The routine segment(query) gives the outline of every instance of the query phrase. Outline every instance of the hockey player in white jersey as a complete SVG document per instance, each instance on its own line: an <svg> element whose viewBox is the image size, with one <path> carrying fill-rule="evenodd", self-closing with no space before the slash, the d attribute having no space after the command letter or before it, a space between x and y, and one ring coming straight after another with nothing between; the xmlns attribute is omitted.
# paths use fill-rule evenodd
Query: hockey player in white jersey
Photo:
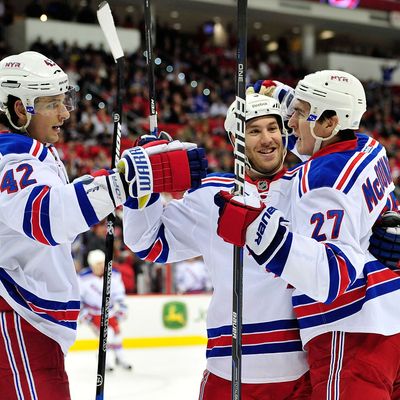
<svg viewBox="0 0 400 400"><path fill-rule="evenodd" d="M59 400L70 400L68 380L64 366L64 355L75 339L77 319L80 307L78 282L71 254L71 243L78 234L87 230L125 202L130 194L179 189L184 191L195 184L202 173L201 162L193 163L193 159L202 159L202 150L178 142L167 143L151 149L151 156L146 148L138 155L128 149L121 156L128 167L127 179L115 171L103 171L95 177L89 176L69 184L65 169L53 145L58 141L62 125L69 117L74 106L67 76L56 63L39 53L25 52L7 57L0 61L0 336L0 398L5 399L31 399L50 400L56 395ZM186 177L178 181L170 176L167 181L158 178L157 171L161 164L171 169L178 168Z"/></svg>
<svg viewBox="0 0 400 400"><path fill-rule="evenodd" d="M377 261L368 251L372 227L386 210L398 210L398 205L393 193L394 188L384 148L375 140L366 136L355 134L366 106L364 89L358 79L342 71L321 71L308 75L299 82L295 90L294 112L289 121L297 139L297 152L312 158L282 175L277 184L271 186L265 202L222 193L215 198L221 212L217 231L228 242L238 244L246 243L247 248L259 265L282 278L296 289L293 294L293 306L300 326L302 342L308 352L313 400L330 399L400 399L400 317L397 309L400 299L400 271L397 266L389 268Z"/></svg>
<svg viewBox="0 0 400 400"><path fill-rule="evenodd" d="M101 250L97 249L89 252L87 258L89 267L82 269L79 273L79 280L81 304L80 319L88 324L96 334L99 334L101 319L102 291L105 260L105 253ZM109 319L109 326L107 340L107 349L112 351L114 358L111 358L111 354L106 357L106 370L111 372L116 365L129 370L133 368L127 360L122 345L122 336L120 323L126 319L128 310L126 303L126 296L125 289L120 272L113 268L112 273L110 296Z"/></svg>
<svg viewBox="0 0 400 400"><path fill-rule="evenodd" d="M208 175L199 189L187 192L182 200L173 200L164 206L158 195L153 195L149 205L142 210L124 208L124 238L127 245L141 258L159 263L174 262L202 255L209 272L214 290L207 317L207 367L201 384L200 400L231 400L231 384L232 282L233 248L217 235L218 208L214 204L214 196L222 189L231 190L234 185L233 174L217 174ZM299 336L298 328L291 304L292 289L283 281L262 269L246 251L244 257L242 376L242 400L304 400L309 399L310 389L307 372L308 368ZM246 118L252 120L266 115L266 123L263 128L272 139L268 139L268 148L274 148L266 163L272 176L281 169L285 152L282 144L281 131L283 127L279 105L275 100L255 94L247 104L249 112ZM262 198L266 196L272 180L267 176L258 174L253 170L249 170L246 179L246 191ZM251 152L248 157L257 162L259 154Z"/></svg>

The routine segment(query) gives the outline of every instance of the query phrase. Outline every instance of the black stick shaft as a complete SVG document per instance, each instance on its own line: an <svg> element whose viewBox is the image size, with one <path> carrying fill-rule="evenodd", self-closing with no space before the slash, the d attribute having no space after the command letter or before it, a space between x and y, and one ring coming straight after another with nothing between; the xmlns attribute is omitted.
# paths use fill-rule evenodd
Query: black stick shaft
<svg viewBox="0 0 400 400"><path fill-rule="evenodd" d="M150 112L150 134L157 136L158 132L157 125L156 96L155 85L155 76L153 54L152 28L151 7L151 0L144 0L144 8L145 30L146 53L146 57L148 69L148 82L149 90Z"/></svg>
<svg viewBox="0 0 400 400"><path fill-rule="evenodd" d="M97 384L96 389L96 400L103 400L104 396L105 371L107 344L111 284L112 267L114 247L114 236L115 214L111 213L107 218L106 250L105 259L105 267L103 281L100 334L98 354ZM111 169L114 169L119 160L120 156L121 130L122 104L122 95L124 76L124 58L122 57L117 60L117 87L115 111L113 115L114 125L112 152Z"/></svg>
<svg viewBox="0 0 400 400"><path fill-rule="evenodd" d="M246 62L247 52L247 0L238 0L237 5L237 14L238 36L237 59L236 90L237 90L236 103L236 123L235 140L234 159L235 181L235 194L244 195L245 169L245 120L246 100L245 96L246 86L246 74L247 66ZM243 297L243 249L234 245L233 266L233 291L232 314L232 400L241 400L241 378L242 356L242 319Z"/></svg>

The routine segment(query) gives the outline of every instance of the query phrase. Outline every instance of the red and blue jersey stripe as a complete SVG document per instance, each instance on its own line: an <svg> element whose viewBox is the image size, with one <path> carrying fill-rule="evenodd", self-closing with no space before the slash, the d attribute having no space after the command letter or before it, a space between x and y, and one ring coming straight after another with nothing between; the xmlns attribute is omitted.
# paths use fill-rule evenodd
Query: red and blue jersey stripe
<svg viewBox="0 0 400 400"><path fill-rule="evenodd" d="M42 161L45 159L48 153L48 149L41 143L36 140L24 135L16 133L2 133L0 139L0 154L4 156L8 154L30 154L35 157Z"/></svg>
<svg viewBox="0 0 400 400"><path fill-rule="evenodd" d="M282 353L302 351L302 346L297 321L294 319L281 320L266 322L243 324L242 331L242 354L247 355L253 354ZM215 328L207 329L208 341L206 354L207 358L231 356L232 352L232 325L227 325Z"/></svg>
<svg viewBox="0 0 400 400"><path fill-rule="evenodd" d="M16 283L4 269L0 268L0 281L6 290L8 294L16 303L33 313L34 313L42 318L54 323L71 329L76 330L77 326L77 320L80 309L80 300L63 302L43 299L37 296Z"/></svg>
<svg viewBox="0 0 400 400"><path fill-rule="evenodd" d="M217 187L230 189L233 188L234 184L234 174L230 173L214 173L207 175L207 177L203 179L202 178L202 183L200 187L195 189L190 189L189 192L191 192L207 187Z"/></svg>
<svg viewBox="0 0 400 400"><path fill-rule="evenodd" d="M299 323L300 329L304 329L334 322L350 316L360 311L363 306L366 302L386 294L400 289L400 275L396 272L386 267L377 261L373 261L366 264L364 268L365 277L358 279L351 285L347 289L344 293L329 304L317 302L306 295L293 296L293 307Z"/></svg>
<svg viewBox="0 0 400 400"><path fill-rule="evenodd" d="M321 150L328 154L323 157L313 157L302 165L299 174L299 180L298 193L300 198L310 190L325 187L332 187L345 193L349 192L362 172L370 163L372 159L376 158L383 148L381 144L375 140L365 135L357 135L356 149L353 145L356 141L349 141L346 147L346 142L341 142L341 145L332 145L330 152L328 147ZM328 155L333 153L334 157Z"/></svg>
<svg viewBox="0 0 400 400"><path fill-rule="evenodd" d="M51 232L49 212L50 202L50 187L42 185L33 188L28 198L25 208L23 223L23 230L27 236L45 245L55 246L59 244L54 240Z"/></svg>
<svg viewBox="0 0 400 400"><path fill-rule="evenodd" d="M136 252L137 256L148 261L153 262L164 263L167 261L169 253L169 246L167 241L165 237L165 227L163 223L159 229L155 240L151 246L145 250Z"/></svg>

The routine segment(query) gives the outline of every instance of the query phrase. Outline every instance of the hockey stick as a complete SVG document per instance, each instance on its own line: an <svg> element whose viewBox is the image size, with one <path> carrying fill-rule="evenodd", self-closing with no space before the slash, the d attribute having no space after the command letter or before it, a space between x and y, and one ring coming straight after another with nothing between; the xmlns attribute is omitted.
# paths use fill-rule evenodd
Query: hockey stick
<svg viewBox="0 0 400 400"><path fill-rule="evenodd" d="M144 0L144 10L145 30L146 52L146 57L148 69L149 101L150 99L150 116L149 120L150 124L150 133L155 136L158 136L157 119L156 102L155 79L154 67L153 54L152 31L151 14L151 0Z"/></svg>
<svg viewBox="0 0 400 400"><path fill-rule="evenodd" d="M235 186L234 191L236 195L244 195L245 171L245 120L246 100L245 96L246 84L246 72L247 66L246 62L247 52L247 0L238 0L237 5L237 25L238 32L237 45L236 104L236 121L234 155ZM233 272L233 290L232 313L232 400L241 400L241 376L242 354L242 316L243 294L243 248L234 245Z"/></svg>
<svg viewBox="0 0 400 400"><path fill-rule="evenodd" d="M121 127L122 101L124 63L124 54L118 37L110 8L107 2L103 1L99 6L97 13L98 20L112 53L114 59L117 64L117 81L116 108L113 115L114 127L112 150L111 170L115 167L120 157ZM102 400L104 396L105 369L109 315L110 296L114 241L115 213L110 213L107 218L106 253L103 281L101 319L98 358L97 380L96 387L96 400Z"/></svg>

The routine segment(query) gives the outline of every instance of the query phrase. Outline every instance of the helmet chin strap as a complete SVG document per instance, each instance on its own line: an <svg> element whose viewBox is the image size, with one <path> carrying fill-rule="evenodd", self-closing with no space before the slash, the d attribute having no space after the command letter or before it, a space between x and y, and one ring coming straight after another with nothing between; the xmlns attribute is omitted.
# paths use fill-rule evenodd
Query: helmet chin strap
<svg viewBox="0 0 400 400"><path fill-rule="evenodd" d="M27 113L26 111L27 121L24 125L19 127L14 124L13 122L10 114L8 108L6 108L5 111L5 113L9 122L12 126L14 128L19 131L28 133L27 128L31 121L31 115L28 111Z"/></svg>
<svg viewBox="0 0 400 400"><path fill-rule="evenodd" d="M314 130L316 122L317 121L310 121L310 131L312 136L315 140L312 155L319 151L322 145L322 142L329 140L335 136L335 135L340 131L341 127L338 123L336 126L328 137L323 137L317 136Z"/></svg>

